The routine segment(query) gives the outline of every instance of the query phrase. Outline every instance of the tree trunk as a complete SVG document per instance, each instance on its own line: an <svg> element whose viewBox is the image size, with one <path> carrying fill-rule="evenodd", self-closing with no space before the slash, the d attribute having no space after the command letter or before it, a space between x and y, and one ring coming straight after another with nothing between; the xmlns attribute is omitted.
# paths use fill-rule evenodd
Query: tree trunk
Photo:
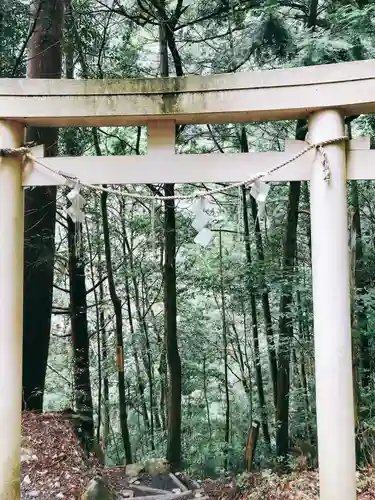
<svg viewBox="0 0 375 500"><path fill-rule="evenodd" d="M364 440L360 439L361 431L361 422L367 418L369 414L368 392L371 378L371 356L369 343L368 320L368 312L365 298L370 280L363 259L363 249L358 182L351 180L350 185L351 218L349 230L349 238L351 269L351 312L352 334L352 356L353 388L355 415L356 437L356 455L357 465L363 458L367 463L372 460L368 448L362 445ZM348 128L348 137L352 138L351 128L349 123Z"/></svg>
<svg viewBox="0 0 375 500"><path fill-rule="evenodd" d="M164 275L164 305L165 325L166 347L167 359L170 377L169 396L168 427L167 458L173 469L177 469L181 463L181 387L182 383L181 362L178 346L177 330L176 278L176 238L175 205L174 201L167 200L165 204L165 252ZM165 184L164 191L166 196L174 196L174 184Z"/></svg>
<svg viewBox="0 0 375 500"><path fill-rule="evenodd" d="M166 354L166 342L164 337L159 344L161 345L161 349L159 365L158 370L160 377L160 410L162 421L162 425L163 431L167 432L168 412L168 406L167 408L168 400L168 376Z"/></svg>
<svg viewBox="0 0 375 500"><path fill-rule="evenodd" d="M308 27L315 31L317 18L318 8L319 4L319 0L311 0L310 2L309 15L307 21L307 23Z"/></svg>
<svg viewBox="0 0 375 500"><path fill-rule="evenodd" d="M156 394L154 394L154 407L155 425L157 429L162 429L165 433L167 429L167 411L166 407L167 401L167 397L168 373L166 357L165 327L163 329L163 336L160 335L155 315L151 306L144 275L142 274L141 278L142 302L144 304L142 312L142 316L145 317L145 309L149 313L158 346L160 350L160 355L158 371L160 377L159 381L160 387L160 405L158 409ZM163 264L161 261L160 268L163 274Z"/></svg>
<svg viewBox="0 0 375 500"><path fill-rule="evenodd" d="M246 336L246 321L244 321L245 340L241 341L236 328L234 320L231 324L234 334L234 338L230 340L233 348L233 354L239 366L241 375L242 384L245 392L249 399L249 405L250 409L249 414L252 419L252 390L251 369L248 358L247 351L248 344ZM242 352L241 345L244 345L244 352ZM252 348L251 344L249 348Z"/></svg>
<svg viewBox="0 0 375 500"><path fill-rule="evenodd" d="M165 209L164 232L165 248L164 271L164 307L166 350L170 378L169 397L168 426L167 452L166 457L173 469L179 468L181 461L181 381L181 363L178 346L177 329L176 274L176 235L175 204L174 200L167 200L164 205ZM167 27L166 23L160 22L159 27L160 61L160 73L162 77L169 77ZM165 196L174 196L174 184L164 184L164 190ZM165 14L165 0L161 0L160 3Z"/></svg>
<svg viewBox="0 0 375 500"><path fill-rule="evenodd" d="M277 360L272 321L269 297L269 290L266 282L265 269L265 261L262 237L258 215L258 210L256 200L252 197L250 197L250 202L253 220L255 228L255 240L259 265L261 285L262 306L266 333L268 353L272 384L274 407L277 408ZM242 127L241 136L241 151L247 153L249 152L246 130L245 127Z"/></svg>
<svg viewBox="0 0 375 500"><path fill-rule="evenodd" d="M122 228L123 236L123 247L124 255L127 255L127 261L130 268L134 292L134 298L138 321L140 327L143 333L142 343L140 349L143 362L147 375L149 386L150 414L149 425L151 444L151 449L154 450L154 443L155 439L154 432L154 420L159 428L161 427L157 409L154 388L154 374L153 363L150 340L149 339L149 331L145 316L141 310L141 301L136 276L136 271L134 266L134 262L131 249L127 235L124 223Z"/></svg>
<svg viewBox="0 0 375 500"><path fill-rule="evenodd" d="M122 305L116 291L113 273L110 240L107 206L107 199L108 195L104 190L101 194L101 206L103 222L103 230L105 253L109 290L115 313L115 327L116 333L117 355L118 388L119 394L119 403L120 423L122 439L125 454L126 464L132 463L132 456L130 438L127 419L127 412L125 388L124 361L123 336L122 327L123 329Z"/></svg>
<svg viewBox="0 0 375 500"><path fill-rule="evenodd" d="M256 303L256 299L253 287L251 275L251 268L252 262L251 255L248 212L246 192L246 188L243 185L242 190L243 216L245 243L245 250L248 270L247 277L248 290L250 302L252 321L252 328L256 378L260 409L262 430L265 442L269 450L271 449L271 442L269 430L265 396L264 391L263 379L260 355L257 312Z"/></svg>
<svg viewBox="0 0 375 500"><path fill-rule="evenodd" d="M74 391L76 410L81 419L84 443L87 450L91 450L93 443L94 431L93 404L90 379L89 347L89 338L87 316L86 283L84 258L83 251L77 238L77 231L82 234L82 223L77 225L67 216L68 236L70 303L71 334L73 353L74 381ZM66 26L68 33L68 43L66 47L66 79L73 79L74 44L72 43L73 31L70 2L66 2ZM67 156L73 156L82 153L77 148L76 129L70 129L66 135L65 146Z"/></svg>
<svg viewBox="0 0 375 500"><path fill-rule="evenodd" d="M299 343L300 343L299 350L299 367L298 371L300 379L300 384L303 391L304 403L306 418L306 427L307 437L311 440L313 436L313 433L310 421L309 387L308 387L305 364L305 359L304 350L306 342L306 337L304 334L304 328L303 313L301 303L300 291L298 289L296 292L296 299L298 315Z"/></svg>
<svg viewBox="0 0 375 500"><path fill-rule="evenodd" d="M296 238L297 234L298 212L298 208L300 192L300 182L291 182L289 187L288 208L288 213L283 252L283 282L281 294L279 318L279 330L280 340L278 358L278 389L277 412L276 419L277 423L276 438L277 456L281 457L285 457L288 449L289 433L289 401L290 379L290 360L291 340L293 336L293 320L291 316L291 308L293 301L293 277L294 261L297 243Z"/></svg>
<svg viewBox="0 0 375 500"><path fill-rule="evenodd" d="M207 367L206 369L207 360L206 356L204 353L203 362L203 387L205 404L207 417L207 422L209 434L209 449L211 448L212 440L212 426L211 422L210 409L208 397L207 380Z"/></svg>
<svg viewBox="0 0 375 500"><path fill-rule="evenodd" d="M142 322L144 323L144 329L146 341L146 349L148 349L146 358L152 362L151 369L148 374L149 379L152 383L152 387L150 387L150 403L152 410L152 414L156 429L160 430L162 427L162 423L160 418L155 387L155 373L154 371L152 354L150 349L149 332L150 330L147 324L146 319L147 311L150 316L157 343L161 346L162 341L158 331L157 324L149 299L147 290L145 286L145 282L144 275L142 275L140 286L134 279L134 286L139 298L139 311L141 315ZM165 369L160 379L160 385L163 386L164 377L167 376L167 369L165 364ZM165 350L165 341L161 349ZM166 431L166 426L164 426L162 430ZM141 287L141 295L138 288ZM142 311L140 306L142 302Z"/></svg>
<svg viewBox="0 0 375 500"><path fill-rule="evenodd" d="M99 319L101 338L102 371L103 379L103 423L102 446L103 451L105 454L109 443L110 420L109 393L109 386L108 371L109 373L108 360L107 334L106 327L106 320L103 308L104 300L104 293L102 264L100 256L101 254L101 246L99 243L99 231L97 235L98 241L98 254L99 258L98 265L98 277L100 282L99 289L100 311ZM99 230L99 223L97 224L98 230Z"/></svg>
<svg viewBox="0 0 375 500"><path fill-rule="evenodd" d="M137 382L142 414L145 428L150 438L151 451L155 449L153 435L150 431L150 421L148 415L148 413L145 396L145 385L143 381L141 372L139 359L137 350L136 339L133 321L131 308L130 293L129 284L127 274L125 277L125 282L126 302L127 306L128 316L130 331L132 342L132 348L136 369Z"/></svg>
<svg viewBox="0 0 375 500"><path fill-rule="evenodd" d="M289 407L291 342L293 335L293 319L291 315L291 307L293 303L293 276L297 246L297 236L298 212L301 186L301 182L290 182L289 187L287 220L283 248L283 259L282 263L283 281L281 292L279 315L279 337L277 399L276 424L276 448L278 457L286 457L289 445ZM304 140L306 131L301 120L298 120L296 128L296 140Z"/></svg>
<svg viewBox="0 0 375 500"><path fill-rule="evenodd" d="M102 360L101 339L100 315L101 311L101 304L98 293L97 286L94 286L93 289L95 308L96 345L97 349L97 376L98 380L97 391L97 414L96 437L96 443L101 445L102 410L103 392L103 386L102 382L103 378ZM85 223L90 265L90 275L92 283L94 284L96 280L96 262L94 263L94 257L92 241L90 227L86 218ZM104 452L103 447L102 450Z"/></svg>
<svg viewBox="0 0 375 500"><path fill-rule="evenodd" d="M23 407L30 410L42 411L50 335L53 291L54 242L56 203L56 187L37 187L25 190L25 234L24 257L23 350ZM35 29L30 39L27 78L61 78L61 50L63 15L63 0L33 0L31 8ZM46 157L57 155L58 128L38 128L30 127L27 132L27 141L44 144Z"/></svg>
<svg viewBox="0 0 375 500"><path fill-rule="evenodd" d="M75 231L75 225L69 217L68 218L69 271L70 293L71 333L73 352L74 380L74 389L76 409L81 419L81 424L86 446L89 451L92 447L94 435L93 405L90 380L89 361L89 341L87 317L86 284L85 286L85 269L82 252L77 250L77 243Z"/></svg>
<svg viewBox="0 0 375 500"><path fill-rule="evenodd" d="M230 426L230 400L229 391L228 368L228 349L227 328L226 311L224 287L223 266L222 241L222 232L219 230L219 254L220 276L221 309L222 323L223 358L224 364L225 412L225 422L224 445L224 468L226 472L228 469L228 456L229 448Z"/></svg>
<svg viewBox="0 0 375 500"><path fill-rule="evenodd" d="M151 450L155 450L152 413L152 408L150 402L151 425L150 422L145 397L145 385L142 378L138 353L138 346L135 333L131 306L130 291L128 267L129 267L134 280L135 279L133 266L129 263L132 259L130 246L125 243L127 242L124 209L124 203L120 202L120 215L122 227L122 245L124 264L124 279L128 316L131 338L132 348L136 369L137 382L142 414L145 428L150 439ZM135 306L139 308L139 303Z"/></svg>
<svg viewBox="0 0 375 500"><path fill-rule="evenodd" d="M307 211L310 212L310 198L308 182L303 180L301 189L303 202ZM306 221L306 233L308 245L310 261L310 263L312 258L311 241L311 220L310 213Z"/></svg>
<svg viewBox="0 0 375 500"><path fill-rule="evenodd" d="M364 298L366 294L366 288L369 281L363 259L363 252L362 233L360 216L359 199L358 185L357 181L352 181L350 190L351 204L353 208L353 216L352 223L356 238L355 245L355 276L356 304L355 312L356 320L356 324L358 331L360 358L360 367L361 371L360 376L362 388L367 389L370 383L371 369L371 357L369 343L368 321L366 304Z"/></svg>

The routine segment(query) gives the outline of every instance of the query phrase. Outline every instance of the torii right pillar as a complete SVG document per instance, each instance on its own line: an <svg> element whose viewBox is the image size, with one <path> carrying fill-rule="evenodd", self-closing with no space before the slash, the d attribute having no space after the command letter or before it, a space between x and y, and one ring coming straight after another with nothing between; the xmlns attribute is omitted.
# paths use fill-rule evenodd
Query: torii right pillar
<svg viewBox="0 0 375 500"><path fill-rule="evenodd" d="M350 291L346 178L346 152L345 141L325 146L330 172L330 182L325 182L320 155L317 151L312 171L310 191L311 201L312 269L314 312L315 366L320 496L320 500L356 500L356 473L355 440L350 309ZM339 137L345 135L344 119L338 110L325 110L314 113L309 120L309 140L314 143Z"/></svg>

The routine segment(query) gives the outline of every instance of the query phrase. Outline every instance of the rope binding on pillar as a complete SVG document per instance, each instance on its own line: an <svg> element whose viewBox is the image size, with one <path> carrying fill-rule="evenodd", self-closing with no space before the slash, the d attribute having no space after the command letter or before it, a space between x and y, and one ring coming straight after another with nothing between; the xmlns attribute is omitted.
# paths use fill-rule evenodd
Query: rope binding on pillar
<svg viewBox="0 0 375 500"><path fill-rule="evenodd" d="M0 157L13 157L26 156L31 154L31 151L30 146L20 146L22 147L11 149L13 148L4 148L0 149Z"/></svg>

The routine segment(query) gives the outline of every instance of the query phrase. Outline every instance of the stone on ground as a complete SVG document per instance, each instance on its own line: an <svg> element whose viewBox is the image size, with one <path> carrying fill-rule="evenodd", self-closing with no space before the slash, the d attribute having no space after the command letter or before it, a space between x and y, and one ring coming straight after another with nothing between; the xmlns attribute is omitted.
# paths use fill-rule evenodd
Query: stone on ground
<svg viewBox="0 0 375 500"><path fill-rule="evenodd" d="M101 478L93 478L89 483L86 490L82 496L82 500L115 500L115 498L110 491L104 482Z"/></svg>

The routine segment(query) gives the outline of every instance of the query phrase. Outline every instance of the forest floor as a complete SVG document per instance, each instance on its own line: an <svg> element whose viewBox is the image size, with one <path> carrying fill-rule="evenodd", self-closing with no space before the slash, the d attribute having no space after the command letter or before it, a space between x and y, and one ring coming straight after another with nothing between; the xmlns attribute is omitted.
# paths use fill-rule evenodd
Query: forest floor
<svg viewBox="0 0 375 500"><path fill-rule="evenodd" d="M289 475L281 476L268 471L261 473L253 473L242 477L240 486L234 486L233 483L225 485L218 482L205 482L205 490L210 499L215 500L318 500L318 476L317 472L307 471L301 471L293 473ZM357 472L357 488L358 500L375 500L375 471Z"/></svg>
<svg viewBox="0 0 375 500"><path fill-rule="evenodd" d="M59 414L38 414L31 412L23 412L22 419L21 477L21 499L35 498L39 500L50 500L55 499L68 500L79 499L90 480L95 477L100 467L98 462L93 459L86 460L79 442L69 421Z"/></svg>
<svg viewBox="0 0 375 500"><path fill-rule="evenodd" d="M126 486L125 469L120 467L107 471L103 470L96 459L87 460L68 420L59 414L36 414L29 412L24 412L22 420L21 488L22 492L21 499L36 498L40 500L64 499L69 500L80 499L90 480L98 476L105 477L113 494ZM265 470L265 472L248 474L232 480L206 480L201 483L204 494L211 500L318 500L318 476L316 472L300 471L283 477ZM364 472L358 472L357 484L358 500L375 500L375 469ZM173 484L150 484L153 488L172 489ZM179 476L183 480L183 475Z"/></svg>

